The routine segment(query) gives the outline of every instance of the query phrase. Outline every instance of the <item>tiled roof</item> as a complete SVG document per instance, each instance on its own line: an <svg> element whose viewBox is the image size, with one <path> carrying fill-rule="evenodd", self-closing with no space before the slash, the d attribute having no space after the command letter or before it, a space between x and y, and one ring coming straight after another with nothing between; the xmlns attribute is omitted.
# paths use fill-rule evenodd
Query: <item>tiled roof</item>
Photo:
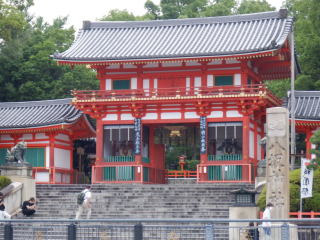
<svg viewBox="0 0 320 240"><path fill-rule="evenodd" d="M309 120L320 120L320 91L295 91L295 117L296 119ZM289 92L289 97L287 98L287 102L285 103L288 108L288 109L291 113L291 95Z"/></svg>
<svg viewBox="0 0 320 240"><path fill-rule="evenodd" d="M293 19L287 16L287 12L284 8L277 12L269 12L250 14L202 18L147 21L117 22L93 22L85 21L83 27L79 32L75 41L69 49L62 53L55 53L54 58L59 61L91 62L100 61L145 60L175 58L205 57L224 56L264 52L279 49L285 42L292 27Z"/></svg>
<svg viewBox="0 0 320 240"><path fill-rule="evenodd" d="M34 101L24 102L4 102L0 103L0 130L1 130L42 127L49 126L64 124L70 124L77 121L81 117L83 113L72 105L71 104L71 99L59 99L57 100Z"/></svg>

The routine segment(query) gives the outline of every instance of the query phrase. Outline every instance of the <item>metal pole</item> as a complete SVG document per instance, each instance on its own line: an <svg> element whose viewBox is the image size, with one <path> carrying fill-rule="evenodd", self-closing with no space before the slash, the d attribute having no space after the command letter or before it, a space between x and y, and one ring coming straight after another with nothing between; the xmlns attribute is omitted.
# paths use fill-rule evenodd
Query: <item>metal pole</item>
<svg viewBox="0 0 320 240"><path fill-rule="evenodd" d="M294 43L294 38L293 31L292 29L290 36L291 57L291 88L290 95L291 103L291 152L291 170L293 170L295 161L295 144L296 136L295 138L296 133L295 128L295 106L296 108L295 99L295 89L294 85L295 79L295 57L294 48L295 50Z"/></svg>
<svg viewBox="0 0 320 240"><path fill-rule="evenodd" d="M76 231L77 227L76 224L72 223L67 227L68 240L76 240L77 236Z"/></svg>
<svg viewBox="0 0 320 240"><path fill-rule="evenodd" d="M9 224L5 224L4 227L4 239L7 240L13 240L13 229L11 223L7 223Z"/></svg>
<svg viewBox="0 0 320 240"><path fill-rule="evenodd" d="M134 225L134 240L143 240L143 225L141 223L137 223L139 224Z"/></svg>

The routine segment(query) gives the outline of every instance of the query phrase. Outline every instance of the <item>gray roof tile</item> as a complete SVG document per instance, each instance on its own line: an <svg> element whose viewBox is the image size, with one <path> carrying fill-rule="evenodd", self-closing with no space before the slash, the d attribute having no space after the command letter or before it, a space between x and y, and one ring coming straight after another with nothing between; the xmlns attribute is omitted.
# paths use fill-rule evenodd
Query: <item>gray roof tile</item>
<svg viewBox="0 0 320 240"><path fill-rule="evenodd" d="M55 53L53 57L57 60L86 62L97 61L138 60L177 58L224 56L242 54L255 53L279 49L284 43L292 27L293 21L291 17L287 17L285 10L283 9L278 12L269 12L219 17L168 20L148 21L118 22L84 22L83 30L80 30L76 39L71 47L63 53Z"/></svg>
<svg viewBox="0 0 320 240"><path fill-rule="evenodd" d="M81 117L83 113L72 105L71 104L71 99L59 99L57 100L34 101L26 102L4 102L0 103L0 130L16 129L21 128L29 128L49 126L64 124L68 124L72 123L76 121Z"/></svg>
<svg viewBox="0 0 320 240"><path fill-rule="evenodd" d="M297 119L306 120L320 120L320 91L295 91L295 111L294 111L296 120ZM288 109L291 114L291 95L289 91L289 96L285 102L284 103L285 105Z"/></svg>

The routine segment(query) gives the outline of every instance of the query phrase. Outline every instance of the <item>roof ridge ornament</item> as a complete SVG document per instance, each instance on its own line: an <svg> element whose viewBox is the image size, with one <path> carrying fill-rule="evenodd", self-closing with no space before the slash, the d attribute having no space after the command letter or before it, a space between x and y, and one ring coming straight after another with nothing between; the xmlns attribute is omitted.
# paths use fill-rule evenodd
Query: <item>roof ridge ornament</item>
<svg viewBox="0 0 320 240"><path fill-rule="evenodd" d="M89 20L85 20L83 21L83 25L82 29L85 30L89 30L91 27L91 22Z"/></svg>
<svg viewBox="0 0 320 240"><path fill-rule="evenodd" d="M284 8L281 8L279 11L279 16L282 20L283 19L288 17L288 10Z"/></svg>

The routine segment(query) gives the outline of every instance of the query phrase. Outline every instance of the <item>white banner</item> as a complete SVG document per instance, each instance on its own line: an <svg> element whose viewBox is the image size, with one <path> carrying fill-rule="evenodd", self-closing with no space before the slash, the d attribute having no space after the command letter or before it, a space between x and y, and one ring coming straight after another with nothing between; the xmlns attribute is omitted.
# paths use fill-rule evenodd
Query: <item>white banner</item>
<svg viewBox="0 0 320 240"><path fill-rule="evenodd" d="M300 194L301 198L305 198L312 197L312 193L313 177L313 170L309 170L306 165L310 164L310 160L303 158L301 158L301 185Z"/></svg>

